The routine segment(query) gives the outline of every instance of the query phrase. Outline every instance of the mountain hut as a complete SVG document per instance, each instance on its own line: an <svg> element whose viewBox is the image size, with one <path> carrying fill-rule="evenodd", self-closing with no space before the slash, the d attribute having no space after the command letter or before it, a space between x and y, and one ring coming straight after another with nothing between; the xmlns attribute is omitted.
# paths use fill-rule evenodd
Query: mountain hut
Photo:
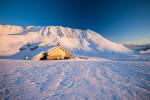
<svg viewBox="0 0 150 100"><path fill-rule="evenodd" d="M37 54L36 60L58 60L67 59L71 59L72 57L72 53L68 50L62 46L58 43L57 46L54 47L49 49L48 52L49 53L45 53L43 52L38 55Z"/></svg>

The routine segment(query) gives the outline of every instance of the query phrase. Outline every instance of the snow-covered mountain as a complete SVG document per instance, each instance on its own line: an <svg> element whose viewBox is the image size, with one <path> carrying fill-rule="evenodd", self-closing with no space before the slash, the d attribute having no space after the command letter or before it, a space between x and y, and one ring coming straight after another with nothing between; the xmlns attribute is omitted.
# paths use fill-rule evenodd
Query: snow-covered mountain
<svg viewBox="0 0 150 100"><path fill-rule="evenodd" d="M131 53L132 51L124 46L120 44L115 43L105 38L99 34L91 30L85 30L75 29L59 26L18 26L4 25L0 25L0 55L3 56L8 55L12 55L18 52L19 52L19 48L28 43L32 43L47 42L51 47L51 45L55 45L58 43L60 43L65 47L71 50L74 54L83 55L95 55L97 56L102 54L106 54L119 53L124 54Z"/></svg>

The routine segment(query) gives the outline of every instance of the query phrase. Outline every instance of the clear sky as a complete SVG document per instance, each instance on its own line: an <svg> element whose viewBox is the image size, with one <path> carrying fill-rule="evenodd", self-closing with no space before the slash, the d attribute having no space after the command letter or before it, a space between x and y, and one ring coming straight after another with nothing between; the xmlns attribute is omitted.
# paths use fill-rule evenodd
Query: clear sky
<svg viewBox="0 0 150 100"><path fill-rule="evenodd" d="M71 28L90 29L99 33L105 37L113 41L118 42L124 43L135 42L149 42L150 44L150 0L0 0L0 24L22 25L35 25L46 26L55 25L71 27Z"/></svg>

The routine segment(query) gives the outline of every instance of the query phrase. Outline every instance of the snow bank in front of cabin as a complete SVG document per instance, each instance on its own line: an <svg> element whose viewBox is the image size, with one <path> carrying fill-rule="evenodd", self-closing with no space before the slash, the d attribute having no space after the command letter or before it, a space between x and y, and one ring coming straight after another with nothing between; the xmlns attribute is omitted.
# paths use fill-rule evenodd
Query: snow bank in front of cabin
<svg viewBox="0 0 150 100"><path fill-rule="evenodd" d="M13 100L150 100L150 62L127 62L115 61L93 60L87 60L83 61L79 60L73 60L51 61L40 61L34 62L36 61L10 60L0 60L0 97L6 100L10 99Z"/></svg>

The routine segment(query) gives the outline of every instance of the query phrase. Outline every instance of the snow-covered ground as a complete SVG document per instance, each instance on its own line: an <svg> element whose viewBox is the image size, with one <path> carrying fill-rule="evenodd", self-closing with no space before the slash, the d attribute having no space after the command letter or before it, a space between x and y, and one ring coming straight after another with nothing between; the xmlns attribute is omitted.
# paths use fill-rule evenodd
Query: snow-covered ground
<svg viewBox="0 0 150 100"><path fill-rule="evenodd" d="M0 59L0 97L6 100L150 100L150 62L138 61L119 61L101 60L103 59L96 60L92 59L86 60L68 60L46 61L35 61L13 60Z"/></svg>
<svg viewBox="0 0 150 100"><path fill-rule="evenodd" d="M54 100L150 100L150 56L149 51L145 51L145 48L141 53L137 53L134 49L132 50L121 44L116 43L109 40L100 35L100 34L88 29L88 30L73 29L71 28L59 26L22 26L0 25L0 100ZM33 58L37 55L42 52L47 52L51 47L56 46L57 43L59 43L67 49L71 51L74 57L74 58L69 60L45 61L33 61ZM43 46L39 46L39 43L45 43L49 45ZM28 56L30 60L22 60L26 56Z"/></svg>

